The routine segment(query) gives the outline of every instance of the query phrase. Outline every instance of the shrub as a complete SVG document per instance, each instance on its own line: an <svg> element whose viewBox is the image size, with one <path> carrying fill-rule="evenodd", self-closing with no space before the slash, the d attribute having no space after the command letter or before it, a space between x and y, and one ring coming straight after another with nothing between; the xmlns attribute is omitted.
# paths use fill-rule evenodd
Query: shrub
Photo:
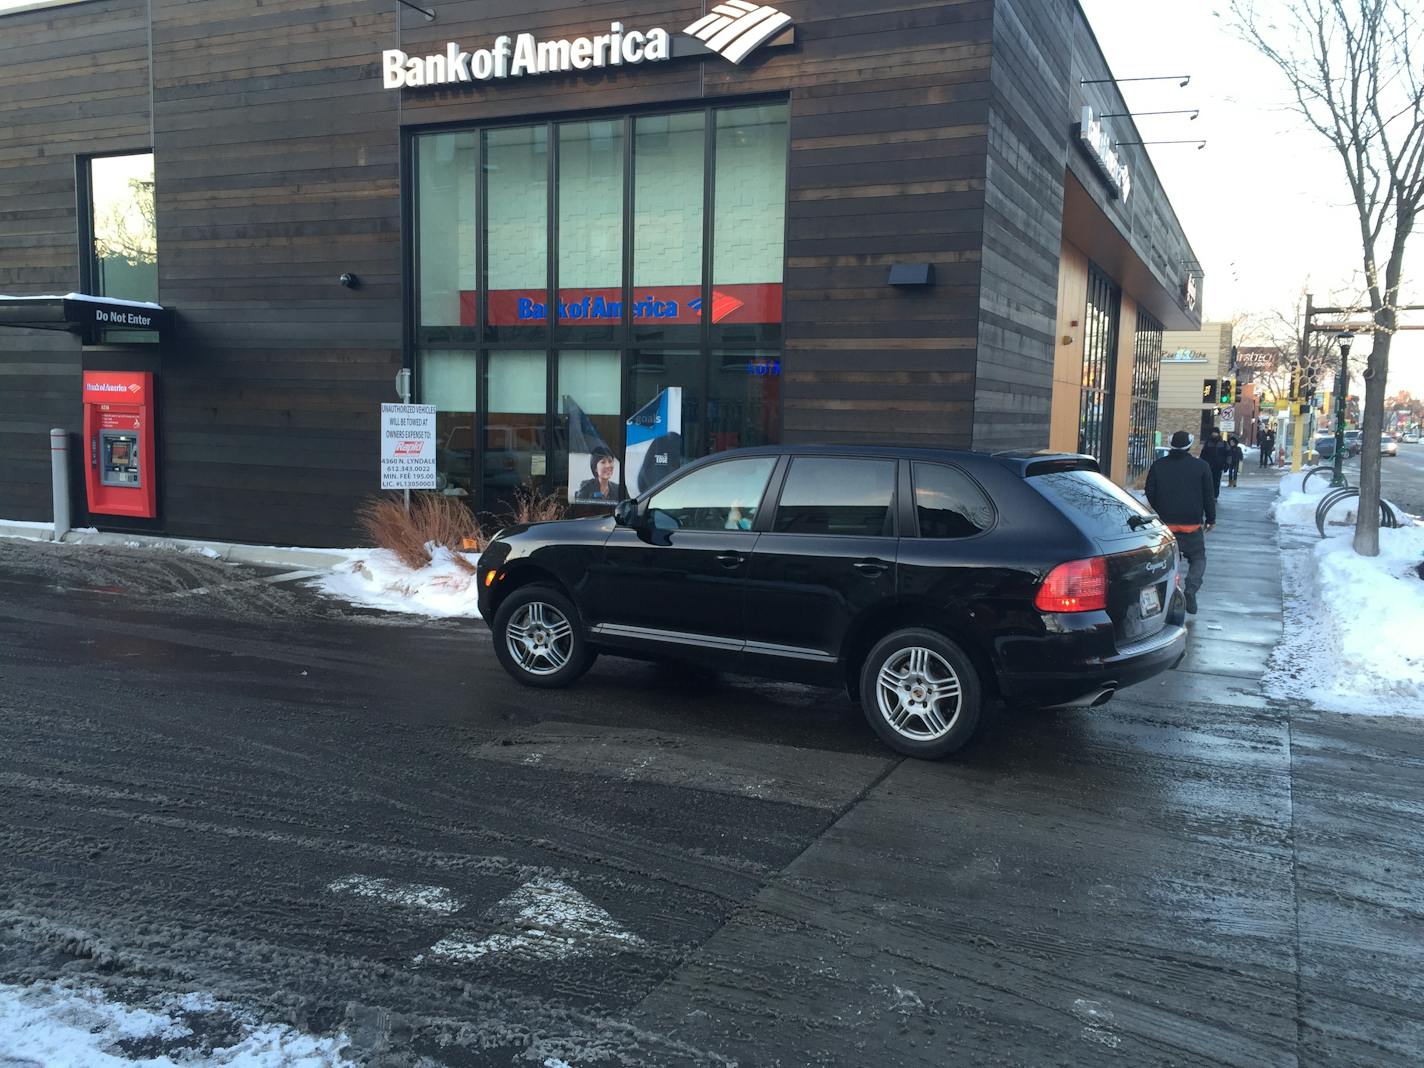
<svg viewBox="0 0 1424 1068"><path fill-rule="evenodd" d="M475 517L461 499L430 493L414 493L408 515L401 496L390 495L369 499L358 508L357 521L373 545L391 551L408 567L418 571L432 561L430 545L443 546L450 550L458 567L473 573L476 569L461 553L472 550L483 551L486 540Z"/></svg>
<svg viewBox="0 0 1424 1068"><path fill-rule="evenodd" d="M546 522L568 518L568 506L562 494L543 494L531 487L521 487L515 491L512 510L506 516L507 522L520 524Z"/></svg>

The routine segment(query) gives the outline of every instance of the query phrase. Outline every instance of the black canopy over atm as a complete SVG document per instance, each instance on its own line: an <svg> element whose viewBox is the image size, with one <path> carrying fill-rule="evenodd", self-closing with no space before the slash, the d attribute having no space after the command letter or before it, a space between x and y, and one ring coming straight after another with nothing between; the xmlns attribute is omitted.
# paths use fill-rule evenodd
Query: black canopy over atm
<svg viewBox="0 0 1424 1068"><path fill-rule="evenodd" d="M6 326L67 331L91 336L100 331L143 331L159 334L172 327L172 311L152 303L127 301L104 297L72 293L59 296L0 296L0 326Z"/></svg>

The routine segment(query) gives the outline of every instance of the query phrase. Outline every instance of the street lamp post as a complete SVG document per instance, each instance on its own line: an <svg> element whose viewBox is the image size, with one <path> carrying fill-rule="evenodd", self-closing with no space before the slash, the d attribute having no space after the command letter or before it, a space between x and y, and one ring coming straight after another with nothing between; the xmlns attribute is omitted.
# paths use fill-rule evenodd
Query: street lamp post
<svg viewBox="0 0 1424 1068"><path fill-rule="evenodd" d="M1348 392L1348 357L1354 335L1347 331L1337 337L1340 351L1340 369L1336 395L1336 427L1333 472L1331 486L1338 487L1345 485L1343 470L1343 461L1345 434L1345 411Z"/></svg>

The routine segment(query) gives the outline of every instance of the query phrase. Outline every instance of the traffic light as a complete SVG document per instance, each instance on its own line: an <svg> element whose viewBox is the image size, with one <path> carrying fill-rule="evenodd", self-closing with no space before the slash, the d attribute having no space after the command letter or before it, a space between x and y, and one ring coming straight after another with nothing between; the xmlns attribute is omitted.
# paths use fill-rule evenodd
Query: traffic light
<svg viewBox="0 0 1424 1068"><path fill-rule="evenodd" d="M1207 404L1216 404L1216 393L1217 379L1205 379L1202 391L1202 403Z"/></svg>
<svg viewBox="0 0 1424 1068"><path fill-rule="evenodd" d="M1223 405L1229 405L1234 403L1235 394L1233 381L1227 377L1220 380L1220 388L1219 403Z"/></svg>

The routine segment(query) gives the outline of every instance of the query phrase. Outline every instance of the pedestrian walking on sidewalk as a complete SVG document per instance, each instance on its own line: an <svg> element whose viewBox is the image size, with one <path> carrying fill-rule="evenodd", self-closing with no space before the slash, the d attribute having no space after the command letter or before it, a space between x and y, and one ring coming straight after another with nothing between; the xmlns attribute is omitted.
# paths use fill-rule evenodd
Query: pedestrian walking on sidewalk
<svg viewBox="0 0 1424 1068"><path fill-rule="evenodd" d="M1219 498L1220 487L1222 476L1228 464L1228 448L1219 431L1214 429L1208 442L1202 446L1200 458L1207 463L1212 475L1214 495Z"/></svg>
<svg viewBox="0 0 1424 1068"><path fill-rule="evenodd" d="M1229 488L1236 488L1241 466L1244 460L1244 452L1237 437L1233 435L1228 438L1227 471Z"/></svg>
<svg viewBox="0 0 1424 1068"><path fill-rule="evenodd" d="M1183 429L1170 438L1170 452L1150 466L1146 483L1146 493L1150 506L1176 537L1180 551L1190 568L1184 587L1186 610L1194 615L1197 610L1196 595L1202 584L1206 565L1205 533L1213 529L1216 522L1216 479L1207 463L1190 455L1194 437Z"/></svg>
<svg viewBox="0 0 1424 1068"><path fill-rule="evenodd" d="M1264 468L1272 466L1276 436L1275 432L1269 428L1264 431L1259 440L1260 456L1260 466Z"/></svg>

